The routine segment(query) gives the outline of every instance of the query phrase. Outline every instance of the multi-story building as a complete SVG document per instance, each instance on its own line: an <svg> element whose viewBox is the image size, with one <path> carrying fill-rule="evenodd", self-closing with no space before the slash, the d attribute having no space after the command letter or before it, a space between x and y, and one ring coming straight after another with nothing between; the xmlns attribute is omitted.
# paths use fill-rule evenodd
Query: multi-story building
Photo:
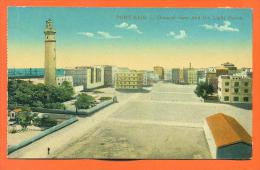
<svg viewBox="0 0 260 170"><path fill-rule="evenodd" d="M218 77L218 93L219 99L221 102L236 103L251 103L252 101L252 80L250 77L244 76L227 75L223 75Z"/></svg>
<svg viewBox="0 0 260 170"><path fill-rule="evenodd" d="M58 86L63 85L61 84L66 81L69 82L73 87L73 77L71 76L57 76L56 79L56 83Z"/></svg>
<svg viewBox="0 0 260 170"><path fill-rule="evenodd" d="M172 69L165 69L164 74L164 81L168 82L172 82Z"/></svg>
<svg viewBox="0 0 260 170"><path fill-rule="evenodd" d="M197 70L193 68L184 68L184 83L187 84L197 84Z"/></svg>
<svg viewBox="0 0 260 170"><path fill-rule="evenodd" d="M179 76L180 74L179 80L180 84L184 84L185 83L184 80L184 68L180 69L180 71Z"/></svg>
<svg viewBox="0 0 260 170"><path fill-rule="evenodd" d="M139 72L143 73L143 85L144 87L151 86L152 85L152 81L149 77L149 71L143 70L139 71Z"/></svg>
<svg viewBox="0 0 260 170"><path fill-rule="evenodd" d="M164 80L164 68L160 66L155 66L154 69L154 73L156 73L159 77L160 80Z"/></svg>
<svg viewBox="0 0 260 170"><path fill-rule="evenodd" d="M197 84L199 84L201 82L205 82L206 80L206 76L205 69L198 69L197 72Z"/></svg>
<svg viewBox="0 0 260 170"><path fill-rule="evenodd" d="M150 84L155 83L159 81L159 77L158 74L154 73L154 71L149 71L148 70L147 75L148 82L152 83Z"/></svg>
<svg viewBox="0 0 260 170"><path fill-rule="evenodd" d="M110 86L114 86L115 76L115 74L117 70L115 66L106 65L102 67L104 67L104 85L108 87L108 86L112 87Z"/></svg>
<svg viewBox="0 0 260 170"><path fill-rule="evenodd" d="M228 70L228 74L231 75L235 74L236 72L237 74L237 68L234 64L227 62L220 65Z"/></svg>
<svg viewBox="0 0 260 170"><path fill-rule="evenodd" d="M212 67L207 69L206 72L206 81L207 83L212 85L215 93L216 91L217 93L218 85L218 77L222 75L228 75L229 73L228 69L222 66L223 67L216 67L218 68Z"/></svg>
<svg viewBox="0 0 260 170"><path fill-rule="evenodd" d="M120 72L116 73L115 78L116 76L115 89L120 90L139 90L143 88L143 72L135 71L131 71L127 72Z"/></svg>
<svg viewBox="0 0 260 170"><path fill-rule="evenodd" d="M179 84L180 82L180 68L173 68L172 71L172 82L176 84Z"/></svg>
<svg viewBox="0 0 260 170"><path fill-rule="evenodd" d="M235 74L238 75L245 76L253 78L252 77L252 71L253 73L252 68L242 68L238 70L240 71L239 72Z"/></svg>
<svg viewBox="0 0 260 170"><path fill-rule="evenodd" d="M84 90L89 90L104 86L104 68L101 66L89 66L87 67L77 67L74 69L66 69L65 72L65 76L72 76L73 78L73 84L76 86L84 85Z"/></svg>

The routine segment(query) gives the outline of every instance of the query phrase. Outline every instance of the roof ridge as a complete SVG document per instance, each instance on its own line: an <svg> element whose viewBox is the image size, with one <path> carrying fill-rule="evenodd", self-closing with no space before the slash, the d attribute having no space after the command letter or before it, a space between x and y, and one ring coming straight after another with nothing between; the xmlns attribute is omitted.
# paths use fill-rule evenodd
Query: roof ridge
<svg viewBox="0 0 260 170"><path fill-rule="evenodd" d="M226 115L223 113L221 113L221 115L223 118L230 126L229 126L237 137L240 139L241 139L241 135L240 137L237 132L234 128L235 127L231 126L231 122L225 118L230 117L231 119L231 117Z"/></svg>
<svg viewBox="0 0 260 170"><path fill-rule="evenodd" d="M244 141L244 136L243 138L242 133L238 133L241 131L239 131L233 126L232 126L232 122L229 122L231 121L227 119L227 118L231 119L240 125L241 128L245 131L245 130L239 123L236 119L228 115L223 114L224 116L224 118L231 126L230 126L233 131L238 138L239 136L239 140L237 141L241 141L247 143L248 143L245 139Z"/></svg>

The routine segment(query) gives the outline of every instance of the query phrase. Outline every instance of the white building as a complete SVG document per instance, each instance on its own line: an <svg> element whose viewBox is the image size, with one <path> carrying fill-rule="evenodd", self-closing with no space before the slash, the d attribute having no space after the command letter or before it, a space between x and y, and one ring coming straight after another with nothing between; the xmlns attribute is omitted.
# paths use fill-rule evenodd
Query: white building
<svg viewBox="0 0 260 170"><path fill-rule="evenodd" d="M84 90L90 90L104 86L104 68L101 66L88 66L86 67L77 67L74 69L65 69L65 76L72 76L73 78L73 82L74 86L78 86L82 85L84 86Z"/></svg>
<svg viewBox="0 0 260 170"><path fill-rule="evenodd" d="M159 75L154 72L155 71L148 71L147 74L147 78L149 82L154 83L159 81Z"/></svg>
<svg viewBox="0 0 260 170"><path fill-rule="evenodd" d="M252 103L252 80L250 77L244 76L240 76L232 75L234 76L228 75L222 75L218 77L218 93L219 99L221 102L234 103Z"/></svg>
<svg viewBox="0 0 260 170"><path fill-rule="evenodd" d="M180 82L180 68L173 68L172 71L172 82L176 84L179 84Z"/></svg>
<svg viewBox="0 0 260 170"><path fill-rule="evenodd" d="M197 84L197 70L194 68L184 68L184 82L187 84Z"/></svg>
<svg viewBox="0 0 260 170"><path fill-rule="evenodd" d="M172 82L172 69L165 69L164 72L164 81L168 82Z"/></svg>
<svg viewBox="0 0 260 170"><path fill-rule="evenodd" d="M72 87L73 85L73 77L71 76L59 76L57 77L56 78L56 83L58 86L62 85L62 83L66 81L70 83Z"/></svg>

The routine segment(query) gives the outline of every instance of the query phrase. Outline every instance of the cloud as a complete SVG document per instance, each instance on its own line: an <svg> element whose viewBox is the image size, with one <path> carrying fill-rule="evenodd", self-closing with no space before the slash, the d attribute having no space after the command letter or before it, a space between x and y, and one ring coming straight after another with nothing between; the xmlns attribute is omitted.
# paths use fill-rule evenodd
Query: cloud
<svg viewBox="0 0 260 170"><path fill-rule="evenodd" d="M87 37L91 38L95 36L95 34L90 32L80 32L77 34L82 35L83 35Z"/></svg>
<svg viewBox="0 0 260 170"><path fill-rule="evenodd" d="M179 34L177 34L174 32L170 32L167 34L166 35L170 37L172 37L176 39L183 39L187 38L187 34L185 30L181 30L180 29Z"/></svg>
<svg viewBox="0 0 260 170"><path fill-rule="evenodd" d="M112 35L108 32L98 31L97 33L85 32L80 32L77 34L85 36L89 38L105 39L118 39L123 37L119 36L114 36Z"/></svg>
<svg viewBox="0 0 260 170"><path fill-rule="evenodd" d="M108 39L118 39L123 37L120 36L114 36L107 32L99 31L97 33L101 38Z"/></svg>
<svg viewBox="0 0 260 170"><path fill-rule="evenodd" d="M116 28L127 28L128 26L129 25L125 22L122 23L118 25L115 25Z"/></svg>
<svg viewBox="0 0 260 170"><path fill-rule="evenodd" d="M229 21L225 21L224 20L223 25L216 24L216 23L212 25L206 24L200 26L208 30L214 30L222 32L226 31L229 32L239 32L239 29L237 28L231 27L231 22Z"/></svg>
<svg viewBox="0 0 260 170"><path fill-rule="evenodd" d="M141 32L136 24L129 24L125 22L122 23L118 25L115 25L116 28L124 29L128 30L132 30L140 34L142 34L142 32Z"/></svg>

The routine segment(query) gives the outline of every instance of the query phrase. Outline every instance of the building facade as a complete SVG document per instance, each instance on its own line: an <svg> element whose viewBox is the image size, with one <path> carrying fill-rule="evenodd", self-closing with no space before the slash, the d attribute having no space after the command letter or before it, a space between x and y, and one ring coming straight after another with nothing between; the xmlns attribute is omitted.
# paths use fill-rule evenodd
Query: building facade
<svg viewBox="0 0 260 170"><path fill-rule="evenodd" d="M143 88L143 81L144 83L143 76L143 72L135 71L130 71L128 72L119 72L114 76L116 76L115 89L120 90L139 90Z"/></svg>
<svg viewBox="0 0 260 170"><path fill-rule="evenodd" d="M184 68L184 83L187 84L197 84L197 70L193 68Z"/></svg>
<svg viewBox="0 0 260 170"><path fill-rule="evenodd" d="M72 87L73 85L73 77L71 76L57 76L56 79L56 83L58 86L62 85L62 83L66 81L70 83Z"/></svg>
<svg viewBox="0 0 260 170"><path fill-rule="evenodd" d="M221 102L234 103L252 103L252 79L249 77L238 76L232 75L223 75L218 77L218 93L219 99Z"/></svg>
<svg viewBox="0 0 260 170"><path fill-rule="evenodd" d="M164 74L164 81L168 82L172 82L172 69L165 69Z"/></svg>
<svg viewBox="0 0 260 170"><path fill-rule="evenodd" d="M117 71L116 67L114 66L106 65L102 66L104 67L104 85L107 87L113 87L115 82L115 74Z"/></svg>
<svg viewBox="0 0 260 170"><path fill-rule="evenodd" d="M235 74L236 72L237 74L237 68L234 64L227 62L220 65L228 70L228 74L231 75Z"/></svg>
<svg viewBox="0 0 260 170"><path fill-rule="evenodd" d="M45 84L52 85L56 85L56 39L55 37L56 31L53 27L53 23L51 19L50 19L46 21L46 26L44 31L45 37L45 64L44 62L45 69L44 80Z"/></svg>
<svg viewBox="0 0 260 170"><path fill-rule="evenodd" d="M200 69L198 70L197 71L197 84L199 84L201 82L205 82L206 80L206 74L204 69Z"/></svg>
<svg viewBox="0 0 260 170"><path fill-rule="evenodd" d="M77 67L74 69L65 69L65 76L72 76L74 86L78 86L83 85L85 91L86 90L90 90L104 86L104 68L101 66L89 66L87 67Z"/></svg>
<svg viewBox="0 0 260 170"><path fill-rule="evenodd" d="M176 84L179 84L180 82L180 68L173 68L172 71L172 82Z"/></svg>
<svg viewBox="0 0 260 170"><path fill-rule="evenodd" d="M155 66L154 69L154 73L158 75L160 80L164 80L164 68L160 66Z"/></svg>
<svg viewBox="0 0 260 170"><path fill-rule="evenodd" d="M151 84L151 86L154 82L155 83L159 81L159 76L155 73L153 72L155 71L148 71L147 74L147 78L148 80Z"/></svg>

